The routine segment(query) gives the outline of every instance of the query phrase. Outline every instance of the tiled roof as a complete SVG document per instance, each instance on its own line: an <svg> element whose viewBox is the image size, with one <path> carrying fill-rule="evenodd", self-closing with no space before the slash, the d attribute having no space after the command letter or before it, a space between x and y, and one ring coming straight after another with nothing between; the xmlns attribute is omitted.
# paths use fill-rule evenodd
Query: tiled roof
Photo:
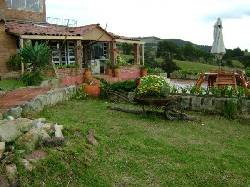
<svg viewBox="0 0 250 187"><path fill-rule="evenodd" d="M5 23L5 26L6 32L16 35L20 36L21 35L40 35L59 36L66 36L64 35L71 36L82 36L93 29L98 27L102 29L99 25L100 24L95 24L78 27L69 27L57 25L46 23L39 23L23 22L9 21Z"/></svg>
<svg viewBox="0 0 250 187"><path fill-rule="evenodd" d="M109 32L109 34L113 36L114 39L129 40L134 41L141 41L139 39L135 38L128 37L124 36L117 35L113 33Z"/></svg>

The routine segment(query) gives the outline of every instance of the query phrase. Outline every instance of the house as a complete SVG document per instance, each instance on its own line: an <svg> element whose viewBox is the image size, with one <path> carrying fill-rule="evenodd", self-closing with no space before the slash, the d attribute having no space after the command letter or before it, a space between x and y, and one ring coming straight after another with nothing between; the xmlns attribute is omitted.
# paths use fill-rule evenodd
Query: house
<svg viewBox="0 0 250 187"><path fill-rule="evenodd" d="M113 64L116 64L117 54L118 54L117 43L127 42L134 45L134 64L144 64L144 43L139 40L131 38L119 36L106 31L98 24L94 24L90 25L69 27L69 26L46 23L46 5L45 0L0 0L0 76L6 75L9 71L6 65L7 60L24 46L27 41L36 42L47 42L52 50L52 62L56 67L77 65L79 74L81 74L84 67L92 67L92 72L95 74L104 74L106 63L105 65L106 59L110 59ZM26 69L23 65L22 72Z"/></svg>

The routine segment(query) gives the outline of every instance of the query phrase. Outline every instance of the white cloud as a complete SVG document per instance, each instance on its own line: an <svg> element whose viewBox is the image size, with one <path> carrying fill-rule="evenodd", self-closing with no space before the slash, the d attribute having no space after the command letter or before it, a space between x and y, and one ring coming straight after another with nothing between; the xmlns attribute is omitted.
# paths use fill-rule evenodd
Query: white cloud
<svg viewBox="0 0 250 187"><path fill-rule="evenodd" d="M239 46L243 49L248 48L250 51L250 40L249 36L250 26L250 18L249 14L250 0L190 0L189 1L183 0L104 0L59 0L47 0L47 16L63 18L77 19L79 25L99 23L104 27L108 23L108 30L122 35L131 36L157 36L163 38L178 38L191 41L198 44L204 44L211 45L213 37L213 26L217 16L221 16L224 24L224 28L225 44L227 48L234 48Z"/></svg>

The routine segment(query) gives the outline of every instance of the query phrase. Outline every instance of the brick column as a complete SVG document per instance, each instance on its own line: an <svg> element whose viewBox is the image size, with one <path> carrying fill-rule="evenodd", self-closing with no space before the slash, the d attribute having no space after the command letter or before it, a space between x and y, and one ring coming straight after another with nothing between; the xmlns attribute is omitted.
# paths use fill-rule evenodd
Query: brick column
<svg viewBox="0 0 250 187"><path fill-rule="evenodd" d="M19 45L20 51L24 46L24 41L21 37L19 41ZM24 64L22 61L21 66L21 73L23 76L25 69Z"/></svg>
<svg viewBox="0 0 250 187"><path fill-rule="evenodd" d="M76 62L78 65L80 73L81 72L82 72L83 57L83 49L82 42L81 40L77 40L76 43Z"/></svg>
<svg viewBox="0 0 250 187"><path fill-rule="evenodd" d="M143 43L141 46L142 51L141 49L142 57L142 64L144 67L145 61L145 52L144 47L145 47Z"/></svg>
<svg viewBox="0 0 250 187"><path fill-rule="evenodd" d="M139 65L140 63L140 45L138 44L134 44L134 64L135 64Z"/></svg>
<svg viewBox="0 0 250 187"><path fill-rule="evenodd" d="M116 43L117 42L113 41L110 43L111 49L111 56L110 54L112 64L115 65L117 61L117 48Z"/></svg>

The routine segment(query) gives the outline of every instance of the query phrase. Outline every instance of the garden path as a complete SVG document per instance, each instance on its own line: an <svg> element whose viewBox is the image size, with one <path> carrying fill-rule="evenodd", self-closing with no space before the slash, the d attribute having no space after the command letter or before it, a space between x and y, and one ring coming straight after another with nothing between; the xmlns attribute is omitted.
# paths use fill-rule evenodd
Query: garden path
<svg viewBox="0 0 250 187"><path fill-rule="evenodd" d="M21 105L30 100L31 100L37 96L47 92L51 89L50 88L42 87L38 87L36 88L25 88L19 89L12 91L8 92L4 95L0 97L0 113L1 113L11 108L16 106Z"/></svg>

